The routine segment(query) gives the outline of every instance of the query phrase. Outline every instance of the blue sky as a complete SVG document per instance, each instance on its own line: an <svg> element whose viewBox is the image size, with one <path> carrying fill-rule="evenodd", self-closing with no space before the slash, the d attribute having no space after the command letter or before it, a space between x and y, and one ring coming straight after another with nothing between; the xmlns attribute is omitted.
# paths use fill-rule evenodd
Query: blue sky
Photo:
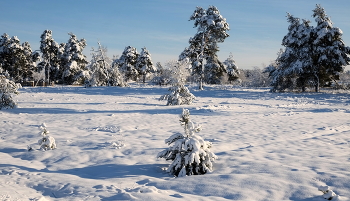
<svg viewBox="0 0 350 201"><path fill-rule="evenodd" d="M12 36L18 36L21 42L28 41L34 51L40 48L40 36L45 29L52 30L55 41L59 43L68 41L69 37L67 33L72 32L79 38L85 38L88 45L83 52L90 58L91 47L97 47L97 41L108 48L108 56L120 55L126 46L136 47L140 53L142 47L146 47L152 55L153 62L159 62L163 63L169 60L177 59L179 55L188 44L188 39L198 31L193 26L193 21L188 21L196 6L207 8L210 4L217 7L230 25L229 37L224 42L219 44L219 57L223 62L232 52L239 68L249 69L255 66L260 67L268 64L275 59L278 51L281 47L282 38L287 32L288 24L286 20L286 11L297 17L308 19L315 25L314 20L311 15L316 4L322 4L335 26L343 30L343 39L346 45L350 46L350 0L292 0L217 0L213 1L205 0L132 0L128 1L116 0L64 0L58 1L36 0L1 0L0 20L1 34L6 33Z"/></svg>

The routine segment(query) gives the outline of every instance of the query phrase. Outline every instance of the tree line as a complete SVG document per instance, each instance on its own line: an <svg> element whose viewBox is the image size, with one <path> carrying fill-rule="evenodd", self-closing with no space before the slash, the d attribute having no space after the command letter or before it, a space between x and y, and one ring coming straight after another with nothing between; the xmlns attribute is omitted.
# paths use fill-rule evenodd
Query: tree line
<svg viewBox="0 0 350 201"><path fill-rule="evenodd" d="M219 50L218 43L223 43L228 36L229 25L215 6L210 6L206 9L199 7L195 9L189 20L194 22L194 26L198 32L188 40L189 45L179 54L179 58L174 62L170 62L164 66L158 62L155 65L152 61L150 52L144 46L138 54L136 47L126 46L120 57L113 56L113 58L107 57L107 49L98 42L97 49L92 48L91 53L92 58L89 62L83 52L87 44L85 39L78 39L73 33L69 33L68 42L58 44L53 38L51 30L46 30L41 34L40 51L32 51L28 41L20 44L20 40L15 36L11 37L5 33L0 37L0 74L4 74L16 82L43 78L47 83L74 84L84 84L88 86L126 86L129 81L140 81L145 82L149 77L158 84L167 84L167 80L171 80L173 66L182 65L187 65L186 80L198 83L198 88L203 90L203 83L214 84L232 83L247 86L273 86L271 91L276 92L299 89L304 92L308 88L314 88L316 92L322 87L331 85L339 80L344 69L349 64L350 47L346 46L342 38L341 28L335 27L323 8L318 3L312 13L316 23L315 27L311 25L309 20L301 19L287 13L287 20L289 24L287 35L282 39L282 47L275 61L262 70L256 68L252 70L239 70L231 53L225 61L220 61L217 55ZM168 65L175 62L176 64Z"/></svg>

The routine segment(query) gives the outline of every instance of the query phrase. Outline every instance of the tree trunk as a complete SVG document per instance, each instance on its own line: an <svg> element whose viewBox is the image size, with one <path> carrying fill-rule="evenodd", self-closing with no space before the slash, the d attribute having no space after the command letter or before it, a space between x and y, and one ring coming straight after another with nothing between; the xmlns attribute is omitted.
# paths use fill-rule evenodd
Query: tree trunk
<svg viewBox="0 0 350 201"><path fill-rule="evenodd" d="M202 74L199 79L198 84L199 88L197 89L202 90L203 90L203 79Z"/></svg>
<svg viewBox="0 0 350 201"><path fill-rule="evenodd" d="M315 88L315 92L319 92L319 83L320 85L319 76L316 74L315 73L316 81Z"/></svg>

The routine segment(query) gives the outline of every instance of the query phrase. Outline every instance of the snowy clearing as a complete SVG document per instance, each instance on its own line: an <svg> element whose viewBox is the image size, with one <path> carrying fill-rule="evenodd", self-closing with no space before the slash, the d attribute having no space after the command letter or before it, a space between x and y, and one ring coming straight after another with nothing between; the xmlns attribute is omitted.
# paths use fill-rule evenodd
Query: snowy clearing
<svg viewBox="0 0 350 201"><path fill-rule="evenodd" d="M218 86L207 86L204 91L196 91L194 86L188 88L197 97L193 104L188 106L166 106L166 101L158 101L159 97L167 93L168 87L148 86L134 84L129 87L100 87L88 88L69 86L22 88L18 97L18 109L0 110L1 119L0 136L0 200L191 200L324 200L318 187L328 185L343 201L350 197L350 95L346 93L268 93L269 89L253 89ZM198 134L204 139L213 143L212 151L219 157L214 164L214 171L204 175L174 178L164 171L171 162L155 158L159 152L168 147L163 141L175 132L184 132L178 120L183 108L189 109L192 121L201 125L203 130ZM55 138L57 149L45 151L39 149L38 141L41 137L39 127L42 123L46 124L51 136ZM34 150L27 152L27 144Z"/></svg>

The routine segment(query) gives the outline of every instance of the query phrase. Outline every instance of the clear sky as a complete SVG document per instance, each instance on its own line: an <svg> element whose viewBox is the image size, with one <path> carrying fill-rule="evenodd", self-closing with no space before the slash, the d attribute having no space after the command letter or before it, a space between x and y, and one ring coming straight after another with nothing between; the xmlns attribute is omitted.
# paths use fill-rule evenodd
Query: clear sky
<svg viewBox="0 0 350 201"><path fill-rule="evenodd" d="M210 5L216 6L230 25L229 37L224 42L219 44L219 57L223 62L232 52L239 68L249 69L255 66L260 67L268 64L276 58L283 36L287 34L288 24L286 20L286 11L297 17L307 19L315 26L315 22L311 15L316 4L321 4L333 21L333 25L343 30L343 39L346 45L350 47L350 0L228 0L127 0L62 0L58 1L40 0L2 0L0 4L1 9L0 20L1 34L6 33L12 36L17 36L23 42L28 41L34 51L40 48L40 36L45 29L53 30L53 39L59 43L68 41L69 37L67 33L72 32L79 38L85 38L88 45L83 52L90 58L91 47L97 47L97 41L100 41L102 45L108 48L108 56L120 55L126 46L133 46L140 52L142 47L146 47L151 53L153 62L159 62L163 63L169 60L177 59L180 54L188 44L188 39L198 31L193 26L193 21L189 21L190 16L198 5L206 9Z"/></svg>

